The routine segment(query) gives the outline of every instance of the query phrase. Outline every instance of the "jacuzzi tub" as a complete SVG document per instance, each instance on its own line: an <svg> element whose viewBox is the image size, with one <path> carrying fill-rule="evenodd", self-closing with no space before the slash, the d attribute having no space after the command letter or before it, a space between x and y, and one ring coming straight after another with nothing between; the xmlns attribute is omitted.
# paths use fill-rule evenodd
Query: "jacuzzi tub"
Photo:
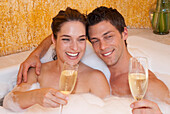
<svg viewBox="0 0 170 114"><path fill-rule="evenodd" d="M154 72L158 78L164 82L168 87L170 90L170 59L169 61L170 55L170 45L167 45L163 44L136 36L130 36L127 41L128 43L128 49L133 56L144 56L148 58L149 62L149 66L150 70ZM131 98L121 98L113 96L109 97L104 100L102 100L99 98L93 95L89 94L81 94L79 95L71 95L69 101L68 105L64 106L63 114L65 113L68 114L68 112L71 114L81 114L85 113L92 114L98 114L127 113L125 114L131 113L130 105L133 101L133 99ZM0 57L0 87L1 85L0 92L0 98L2 98L15 86L16 82L17 73L19 68L19 64L22 63L31 52L32 51L28 51L26 52L19 53L17 54L13 54L8 56ZM87 42L87 47L85 55L82 60L84 63L94 68L101 70L106 76L109 81L110 73L108 69L104 63L95 55L93 50L90 44L88 43ZM23 113L51 113L58 112L58 108L54 109L47 109L37 105L31 107L24 112L20 112ZM163 113L170 113L170 109L169 105L164 105L166 104L159 103L159 107L160 106ZM40 61L45 62L46 62L47 59L50 60L52 59L51 54L51 49L54 47L51 47L45 57ZM14 113L7 110L2 107L0 107L0 113Z"/></svg>

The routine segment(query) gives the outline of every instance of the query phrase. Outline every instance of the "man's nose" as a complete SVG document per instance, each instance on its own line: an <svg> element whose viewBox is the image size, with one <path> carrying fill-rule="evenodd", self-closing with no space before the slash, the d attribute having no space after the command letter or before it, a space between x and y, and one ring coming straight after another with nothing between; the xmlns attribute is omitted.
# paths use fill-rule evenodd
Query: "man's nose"
<svg viewBox="0 0 170 114"><path fill-rule="evenodd" d="M100 49L103 50L107 47L107 44L104 40L100 42Z"/></svg>

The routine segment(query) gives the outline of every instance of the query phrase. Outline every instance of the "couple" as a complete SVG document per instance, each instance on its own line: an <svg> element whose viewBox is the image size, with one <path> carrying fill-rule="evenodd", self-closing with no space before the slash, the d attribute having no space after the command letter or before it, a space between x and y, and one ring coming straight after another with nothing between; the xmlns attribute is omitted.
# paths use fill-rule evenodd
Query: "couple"
<svg viewBox="0 0 170 114"><path fill-rule="evenodd" d="M110 85L112 90L112 95L125 96L130 95L130 91L128 83L128 69L129 59L131 56L127 50L126 44L126 40L128 36L128 32L125 24L124 19L121 14L114 9L105 7L97 8L87 16L87 32L88 38L92 45L96 53L107 65L111 73L110 81ZM20 67L20 70L18 76L18 84L20 83L23 75L26 82L29 86L29 80L35 80L40 82L41 90L45 90L43 86L48 85L47 79L50 80L48 75L45 76L45 73L50 73L51 76L55 74L56 78L60 71L55 68L60 68L62 63L66 60L78 62L84 53L85 47L85 26L84 26L84 33L78 35L79 31L83 28L79 26L82 24L82 21L77 21L74 19L60 25L60 30L58 30L57 35L53 30L53 34L46 38L40 45L27 59ZM76 93L90 92L100 97L104 97L110 94L108 85L102 73L98 71L92 69L86 66L80 62L79 76L81 77L77 82L77 86L73 92ZM157 98L163 101L168 102L169 98L169 91L165 84L158 80L153 73L149 71L149 84L146 96L146 98L149 97ZM146 100L143 100L135 102L131 105L133 113L140 113L144 112L153 113L162 113L156 103ZM52 40L56 47L56 51L58 59L54 62L46 63L41 66L39 58L43 56L51 44L51 36ZM65 104L66 97L59 92L55 90L55 95L57 99L57 103L61 104ZM28 73L28 80L27 77L27 71L29 67L36 67L36 70L31 68ZM88 81L89 85L84 87L82 83ZM24 88L25 83L21 83L18 87ZM83 73L85 69L88 74L83 77ZM56 89L57 85L52 86L51 82L49 86ZM66 46L69 47L69 51L64 50ZM60 34L63 32L68 32L73 34L64 33L64 35ZM21 107L23 101L21 102L17 101ZM159 89L159 95L155 89L155 88ZM95 92L92 92L93 88L97 89ZM76 26L75 20L80 25ZM55 79L55 77L51 77L51 81ZM51 29L54 29L54 22ZM77 28L75 33L73 28ZM49 69L51 65L55 65L50 69ZM36 74L41 75L36 78ZM101 88L97 88L99 83ZM103 91L107 92L103 96ZM69 14L73 11L71 8ZM17 94L18 90L13 92ZM92 83L95 82L94 88ZM59 19L61 20L61 16L57 18ZM49 89L48 91L50 92L53 90ZM61 61L61 65L59 62L56 61ZM66 26L67 25L64 30L64 25ZM88 73L92 71L94 73ZM94 81L90 83L90 80ZM40 70L40 65L41 67L41 73ZM60 11L63 13L65 11ZM56 18L58 17L56 16L53 20ZM68 45L63 45L66 43ZM13 98L14 102L16 100ZM67 24L70 23L71 25ZM54 94L51 95L54 96Z"/></svg>

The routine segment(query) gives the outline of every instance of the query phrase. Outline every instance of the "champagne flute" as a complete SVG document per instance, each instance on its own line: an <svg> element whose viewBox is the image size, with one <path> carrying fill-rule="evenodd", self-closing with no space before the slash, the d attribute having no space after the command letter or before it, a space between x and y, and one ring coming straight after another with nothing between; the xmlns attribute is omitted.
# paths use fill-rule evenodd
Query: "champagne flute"
<svg viewBox="0 0 170 114"><path fill-rule="evenodd" d="M69 95L73 90L76 83L78 71L78 66L79 66L78 64L72 65L66 62L65 61L62 72L61 73L59 84L59 88L61 92L67 95ZM63 106L61 104L60 106L60 114L62 114L62 110Z"/></svg>
<svg viewBox="0 0 170 114"><path fill-rule="evenodd" d="M129 84L132 96L133 96L135 100L139 100L143 99L144 96L146 92L148 84L148 63L147 58L143 57L132 57L131 59L130 57L129 66L129 72L128 76Z"/></svg>

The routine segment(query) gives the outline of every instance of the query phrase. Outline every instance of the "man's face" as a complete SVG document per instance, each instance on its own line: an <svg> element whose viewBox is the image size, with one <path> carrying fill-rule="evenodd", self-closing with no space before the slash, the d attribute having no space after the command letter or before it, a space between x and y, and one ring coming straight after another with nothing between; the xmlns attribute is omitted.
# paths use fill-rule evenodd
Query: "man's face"
<svg viewBox="0 0 170 114"><path fill-rule="evenodd" d="M58 32L57 36L57 40L54 41L55 45L56 43L56 48L57 58L63 62L66 61L70 63L74 64L78 63L84 54L86 46L86 32L85 27L81 22L77 21L68 21L70 22L65 22L62 26L60 31Z"/></svg>
<svg viewBox="0 0 170 114"><path fill-rule="evenodd" d="M121 35L119 32L109 21L101 21L101 22L95 25L89 27L89 36L92 43L94 49L96 53L108 66L115 65L118 61L124 52L125 45L124 40L126 40L127 37L124 35L124 31Z"/></svg>

